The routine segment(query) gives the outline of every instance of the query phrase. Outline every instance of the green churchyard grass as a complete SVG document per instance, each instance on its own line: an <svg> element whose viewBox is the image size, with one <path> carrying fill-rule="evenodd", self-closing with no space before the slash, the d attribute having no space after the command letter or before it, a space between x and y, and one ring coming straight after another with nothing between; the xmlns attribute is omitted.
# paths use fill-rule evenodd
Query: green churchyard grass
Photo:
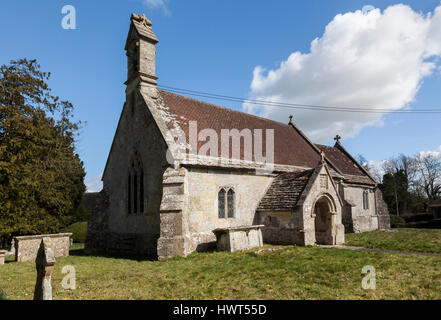
<svg viewBox="0 0 441 320"><path fill-rule="evenodd" d="M393 232L376 231L357 234L346 234L346 245L351 246L356 246L368 248L383 249L405 251L441 253L441 229L412 229L392 229Z"/></svg>
<svg viewBox="0 0 441 320"><path fill-rule="evenodd" d="M58 258L55 265L52 281L54 299L68 300L77 299L441 299L441 257L378 253L309 247L289 246L260 255L255 254L255 250L234 253L220 252L192 253L188 258L174 258L163 261L146 261L135 258L121 258L106 256L88 256L84 254L81 244L74 244L70 257ZM32 299L36 275L35 264L31 262L19 263L9 262L0 267L0 285L8 299ZM69 264L76 268L76 289L71 291L62 289L62 267ZM376 273L376 290L364 290L361 285L363 277L362 268L367 265L374 266ZM436 233L428 232L431 236L438 237Z"/></svg>

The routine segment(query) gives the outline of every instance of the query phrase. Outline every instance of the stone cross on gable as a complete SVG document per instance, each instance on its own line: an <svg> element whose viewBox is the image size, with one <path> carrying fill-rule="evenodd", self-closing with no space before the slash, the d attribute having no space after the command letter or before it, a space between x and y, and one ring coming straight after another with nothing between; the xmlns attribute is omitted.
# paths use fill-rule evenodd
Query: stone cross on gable
<svg viewBox="0 0 441 320"><path fill-rule="evenodd" d="M340 137L342 136L336 135L336 137L334 139L338 144L342 138Z"/></svg>

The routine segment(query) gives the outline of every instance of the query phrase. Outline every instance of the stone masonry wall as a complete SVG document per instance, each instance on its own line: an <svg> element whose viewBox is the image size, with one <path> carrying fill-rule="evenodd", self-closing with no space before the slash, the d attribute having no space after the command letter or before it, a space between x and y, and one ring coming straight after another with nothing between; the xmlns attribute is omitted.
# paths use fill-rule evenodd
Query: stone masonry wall
<svg viewBox="0 0 441 320"><path fill-rule="evenodd" d="M132 98L128 99L121 116L115 136L103 178L103 189L107 199L106 209L99 212L89 218L89 228L86 246L87 252L102 251L129 254L137 254L149 256L155 256L157 252L157 241L160 235L160 218L159 214L162 195L162 175L168 165L166 158L167 146L144 100L137 90L135 96L128 91L128 97L135 97L135 102ZM132 159L136 153L141 160L144 176L144 212L128 214L128 176ZM136 90L136 88L130 88L127 90Z"/></svg>
<svg viewBox="0 0 441 320"><path fill-rule="evenodd" d="M108 194L104 188L100 193L96 194L95 198L93 202L93 206L89 206L89 212L88 227L85 244L85 252L88 253L101 252L105 252L107 247L108 219L108 205L109 203Z"/></svg>
<svg viewBox="0 0 441 320"><path fill-rule="evenodd" d="M15 260L18 262L35 261L42 239L46 237L51 238L53 246L55 257L60 257L69 256L70 238L73 235L70 233L65 233L63 234L39 235L32 236L28 236L14 237L15 255Z"/></svg>
<svg viewBox="0 0 441 320"><path fill-rule="evenodd" d="M384 201L383 199L383 195L381 191L382 190L377 189L375 193L376 205L378 221L378 229L383 230L391 229L390 228L390 217L387 205Z"/></svg>
<svg viewBox="0 0 441 320"><path fill-rule="evenodd" d="M160 238L158 239L157 252L160 260L175 256L186 256L193 251L194 245L189 232L188 213L188 172L186 168L182 167L178 169L172 168L168 168L163 175L163 195L160 208Z"/></svg>
<svg viewBox="0 0 441 320"><path fill-rule="evenodd" d="M320 181L320 175L328 174L326 169L323 165L315 180L310 182L313 184L306 187L307 195L305 199L299 201L298 205L302 207L303 215L303 221L304 243L306 245L313 245L316 243L315 220L316 216L314 211L316 202L323 197L328 198L333 207L333 212L331 212L331 222L332 226L330 232L330 241L333 244L340 244L344 243L344 227L342 223L342 206L339 200L338 193L338 185L334 187L331 181L332 178L328 175L328 188L322 188Z"/></svg>
<svg viewBox="0 0 441 320"><path fill-rule="evenodd" d="M193 250L203 250L210 246L215 245L216 238L212 231L219 228L226 228L251 225L256 224L255 217L256 210L262 198L271 184L274 178L271 176L259 176L252 172L191 168L188 173L188 212L189 210L188 220L190 236L193 242ZM234 218L228 218L220 219L218 216L218 193L221 187L226 187L233 188L235 195L235 213Z"/></svg>
<svg viewBox="0 0 441 320"><path fill-rule="evenodd" d="M256 224L266 225L262 229L263 239L265 243L277 245L290 245L294 244L299 245L304 245L304 236L302 231L303 227L303 212L298 208L293 211L274 211L258 212L256 216L257 216Z"/></svg>
<svg viewBox="0 0 441 320"><path fill-rule="evenodd" d="M344 210L344 222L348 232L353 232L358 233L376 230L378 229L378 219L376 209L376 204L375 193L373 192L373 188L369 187L356 186L348 185L344 185L341 189L342 198L356 206L351 206L345 203ZM369 190L369 209L363 209L363 194L365 190Z"/></svg>

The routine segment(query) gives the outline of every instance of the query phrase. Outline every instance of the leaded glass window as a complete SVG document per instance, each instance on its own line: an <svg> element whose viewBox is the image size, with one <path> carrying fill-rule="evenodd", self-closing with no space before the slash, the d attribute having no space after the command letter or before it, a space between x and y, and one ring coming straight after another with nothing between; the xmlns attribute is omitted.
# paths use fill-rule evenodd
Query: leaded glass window
<svg viewBox="0 0 441 320"><path fill-rule="evenodd" d="M226 193L224 189L221 189L218 194L218 215L220 219L226 218L225 217L225 197Z"/></svg>
<svg viewBox="0 0 441 320"><path fill-rule="evenodd" d="M228 192L227 196L228 204L227 203L228 209L228 218L234 218L234 205L235 195L233 190L231 188Z"/></svg>
<svg viewBox="0 0 441 320"><path fill-rule="evenodd" d="M218 195L218 216L220 219L229 218L234 218L235 216L235 192L233 188L229 187L223 187L219 190Z"/></svg>

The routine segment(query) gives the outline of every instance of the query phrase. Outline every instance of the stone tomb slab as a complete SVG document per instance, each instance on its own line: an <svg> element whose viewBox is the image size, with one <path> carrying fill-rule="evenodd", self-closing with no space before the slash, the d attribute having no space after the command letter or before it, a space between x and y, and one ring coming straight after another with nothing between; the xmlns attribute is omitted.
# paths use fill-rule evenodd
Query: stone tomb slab
<svg viewBox="0 0 441 320"><path fill-rule="evenodd" d="M69 250L71 242L70 239L73 233L63 233L59 234L41 235L30 236L26 236L14 237L15 257L15 261L20 262L31 261L35 261L43 238L50 238L51 240L55 257L62 257L69 256Z"/></svg>
<svg viewBox="0 0 441 320"><path fill-rule="evenodd" d="M225 228L219 228L212 231L216 235L217 243L217 249L220 251L227 251L232 252L240 250L246 250L254 248L263 246L262 229L263 225L253 225L249 226L245 226Z"/></svg>

